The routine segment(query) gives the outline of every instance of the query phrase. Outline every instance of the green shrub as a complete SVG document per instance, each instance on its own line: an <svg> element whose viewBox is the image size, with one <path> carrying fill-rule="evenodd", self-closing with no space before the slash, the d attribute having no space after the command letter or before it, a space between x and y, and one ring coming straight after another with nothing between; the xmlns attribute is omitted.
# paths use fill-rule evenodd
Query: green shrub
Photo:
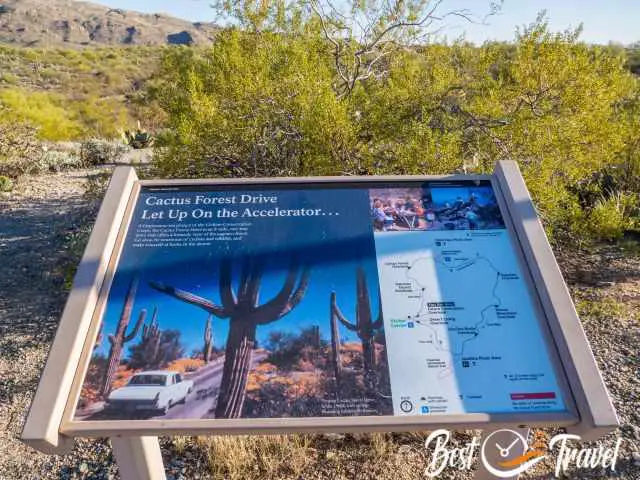
<svg viewBox="0 0 640 480"><path fill-rule="evenodd" d="M121 125L130 123L130 115L128 111L126 103L120 98L96 98L95 93L77 101L69 102L69 108L77 122L83 125L84 137L91 136L99 138L114 138L119 135Z"/></svg>
<svg viewBox="0 0 640 480"><path fill-rule="evenodd" d="M638 192L638 160L640 148L640 81L626 70L624 53L579 42L577 32L550 33L541 21L520 32L513 44L488 43L479 48L465 43L417 47L384 59L384 74L359 83L350 94L340 98L335 89L337 76L329 48L314 36L279 36L265 33L245 34L235 31L224 31L211 49L167 49L151 92L166 115L168 128L158 141L154 163L164 176L249 176L351 174L439 174L456 172L489 173L500 159L517 159L546 227L554 239L588 240L585 236L601 229L605 238L617 230L596 217L612 206L594 207L595 199L617 192ZM593 199L585 206L582 183L601 172L615 172L616 187L607 191L600 181L589 185Z"/></svg>
<svg viewBox="0 0 640 480"><path fill-rule="evenodd" d="M81 143L80 158L83 164L87 166L96 165L115 163L123 154L130 150L128 147L118 142L96 139L92 139Z"/></svg>
<svg viewBox="0 0 640 480"><path fill-rule="evenodd" d="M10 192L13 188L14 185L12 180L8 177L3 175L0 175L0 192Z"/></svg>
<svg viewBox="0 0 640 480"><path fill-rule="evenodd" d="M79 168L84 166L83 162L78 154L70 152L58 151L45 151L42 156L39 163L41 167L39 171L43 172L48 171L53 172L57 172Z"/></svg>
<svg viewBox="0 0 640 480"><path fill-rule="evenodd" d="M38 161L42 155L43 151L37 136L37 129L25 124L17 124L10 125L6 124L0 124L0 175L15 178L27 173L31 173L36 167Z"/></svg>
<svg viewBox="0 0 640 480"><path fill-rule="evenodd" d="M64 98L58 94L47 92L37 92L19 88L0 89L0 107L4 107L2 123L23 122L28 123L38 127L40 138L50 140L67 140L81 137L83 132L83 126L75 120L65 104Z"/></svg>
<svg viewBox="0 0 640 480"><path fill-rule="evenodd" d="M626 231L640 227L640 198L635 194L630 194L618 193L606 198L601 198L587 215L587 219L586 226L590 235L597 239L612 241L620 239Z"/></svg>
<svg viewBox="0 0 640 480"><path fill-rule="evenodd" d="M271 35L244 35L234 30L219 35L214 47L201 50L177 48L166 51L153 94L168 116L168 129L158 138L155 164L163 176L254 176L336 174L349 169L350 153L356 141L346 105L337 98L332 89L333 76L330 61L318 40Z"/></svg>
<svg viewBox="0 0 640 480"><path fill-rule="evenodd" d="M19 77L9 72L4 72L0 74L0 84L5 83L3 84L13 85L17 84L19 80Z"/></svg>

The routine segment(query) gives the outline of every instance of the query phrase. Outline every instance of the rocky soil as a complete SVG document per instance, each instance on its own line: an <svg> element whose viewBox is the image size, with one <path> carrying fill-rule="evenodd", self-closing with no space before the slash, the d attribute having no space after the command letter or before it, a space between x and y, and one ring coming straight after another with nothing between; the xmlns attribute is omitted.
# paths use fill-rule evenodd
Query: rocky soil
<svg viewBox="0 0 640 480"><path fill-rule="evenodd" d="M47 457L20 443L18 438L66 297L65 284L76 262L86 231L97 211L98 200L86 194L88 179L103 172L97 169L22 178L13 193L0 197L0 383L0 480L60 478L117 478L117 468L113 463L108 442L79 440L73 453L62 457ZM169 478L403 479L422 479L427 459L423 446L425 434L381 434L377 435L324 435L287 437L195 438L178 437L160 440ZM566 478L640 479L640 285L640 255L608 246L588 253L562 255L561 261L596 357L619 414L622 427L603 441L609 446L622 436L622 449L615 472L572 470ZM524 478L553 478L553 464L550 460ZM470 474L450 469L441 478L470 479ZM462 432L455 437L460 446L475 432ZM555 432L543 431L547 437ZM96 191L93 182L89 190Z"/></svg>
<svg viewBox="0 0 640 480"><path fill-rule="evenodd" d="M50 460L20 443L17 438L21 430L24 417L37 383L65 301L64 283L70 261L76 261L66 247L82 226L91 220L96 209L94 203L85 198L85 183L88 174L98 173L83 171L37 177L22 178L16 187L16 193L6 194L0 201L0 263L2 270L0 277L0 389L0 479L43 478L64 465L65 460L60 459Z"/></svg>

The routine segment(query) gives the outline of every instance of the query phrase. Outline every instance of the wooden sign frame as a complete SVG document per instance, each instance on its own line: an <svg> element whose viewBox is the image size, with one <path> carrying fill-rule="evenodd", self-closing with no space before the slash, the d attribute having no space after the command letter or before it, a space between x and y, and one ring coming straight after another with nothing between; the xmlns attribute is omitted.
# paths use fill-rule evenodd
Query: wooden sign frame
<svg viewBox="0 0 640 480"><path fill-rule="evenodd" d="M124 456L137 449L143 457L158 458L156 435L175 434L264 434L300 432L341 432L431 430L438 428L461 429L489 429L528 426L559 426L580 434L585 439L595 439L618 426L617 417L558 266L516 163L511 161L498 162L494 175L407 176L395 177L318 177L216 180L138 180L133 167L118 167L113 175L77 274L23 431L22 440L45 453L60 453L68 450L75 436L92 437L131 438L125 447L113 445ZM404 182L422 183L435 180L490 180L531 292L551 358L568 411L564 413L517 413L414 416L381 416L254 419L75 421L73 415L111 283L141 186L230 185L260 185L276 187L280 185L336 185L346 186Z"/></svg>

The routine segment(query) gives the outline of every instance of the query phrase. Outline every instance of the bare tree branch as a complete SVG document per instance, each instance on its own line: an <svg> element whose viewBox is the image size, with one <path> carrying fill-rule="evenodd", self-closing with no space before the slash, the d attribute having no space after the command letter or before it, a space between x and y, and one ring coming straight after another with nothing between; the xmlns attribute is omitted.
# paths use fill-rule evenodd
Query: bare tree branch
<svg viewBox="0 0 640 480"><path fill-rule="evenodd" d="M382 61L394 52L412 48L440 32L449 18L459 18L471 23L486 23L487 18L498 13L503 0L497 0L491 3L489 13L480 20L467 9L461 9L439 12L446 0L352 0L348 1L326 0L213 0L212 7L243 27L259 31L264 30L283 31L288 18L292 29L301 33L300 25L312 25L314 30L319 27L322 36L331 49L337 80L334 88L339 99L351 94L359 83L371 78L384 78L387 62Z"/></svg>

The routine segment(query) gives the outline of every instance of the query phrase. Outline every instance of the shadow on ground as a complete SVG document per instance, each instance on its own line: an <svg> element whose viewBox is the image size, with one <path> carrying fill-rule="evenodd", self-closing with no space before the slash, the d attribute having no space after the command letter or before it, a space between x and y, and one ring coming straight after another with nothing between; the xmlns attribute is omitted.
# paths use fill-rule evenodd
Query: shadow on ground
<svg viewBox="0 0 640 480"><path fill-rule="evenodd" d="M81 252L69 248L69 240L94 220L98 202L87 200L81 193L75 192L67 196L38 199L16 196L0 202L0 263L2 270L0 278L0 358L7 362L17 361L26 349L41 348L52 341L67 294L64 284L78 261ZM16 394L18 385L27 390L34 389L37 376L30 383L26 377L14 382L9 375L4 375L0 384L0 398L4 401L11 401L12 396Z"/></svg>

